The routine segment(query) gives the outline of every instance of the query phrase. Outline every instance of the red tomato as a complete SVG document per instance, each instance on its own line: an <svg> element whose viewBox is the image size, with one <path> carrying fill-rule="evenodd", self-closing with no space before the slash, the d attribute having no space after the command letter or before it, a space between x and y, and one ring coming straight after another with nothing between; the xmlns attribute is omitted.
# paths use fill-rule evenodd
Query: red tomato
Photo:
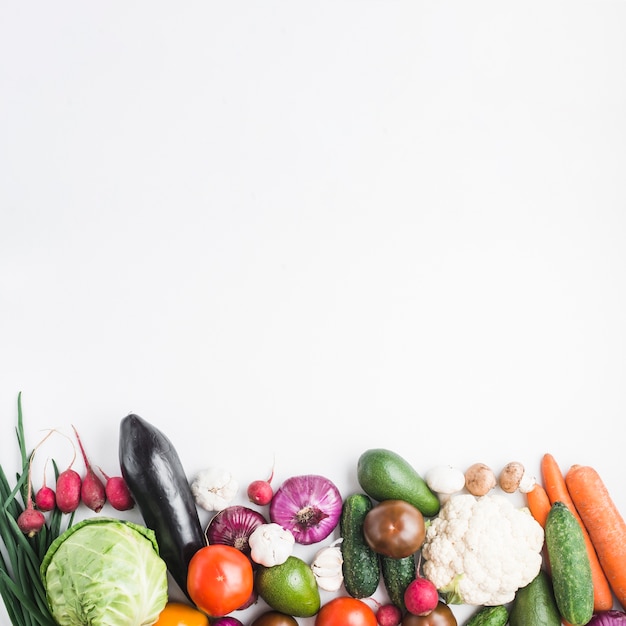
<svg viewBox="0 0 626 626"><path fill-rule="evenodd" d="M224 616L240 607L249 599L253 589L253 571L250 559L235 547L221 544L212 544L199 549L191 559L188 570L188 592L195 605L210 616L215 617Z"/></svg>
<svg viewBox="0 0 626 626"><path fill-rule="evenodd" d="M323 605L317 614L315 621L315 626L377 626L377 620L374 611L366 604L362 601L352 597L342 596L333 599Z"/></svg>

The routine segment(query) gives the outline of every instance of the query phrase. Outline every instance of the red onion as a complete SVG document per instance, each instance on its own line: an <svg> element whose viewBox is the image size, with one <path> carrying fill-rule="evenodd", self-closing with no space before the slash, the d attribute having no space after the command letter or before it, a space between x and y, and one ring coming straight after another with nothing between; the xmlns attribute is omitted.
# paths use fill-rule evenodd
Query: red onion
<svg viewBox="0 0 626 626"><path fill-rule="evenodd" d="M342 498L338 489L332 481L320 475L302 475L289 478L277 489L270 504L269 512L270 520L291 531L297 543L307 545L318 542L326 538L335 528L339 522L342 506Z"/></svg>
<svg viewBox="0 0 626 626"><path fill-rule="evenodd" d="M252 606L257 603L258 599L258 592L254 588L247 601L236 610L240 611L238 610L244 610ZM254 562L253 565L254 567Z"/></svg>
<svg viewBox="0 0 626 626"><path fill-rule="evenodd" d="M249 537L259 525L267 523L266 519L260 512L241 505L232 505L223 509L214 516L209 523L205 533L209 544L224 544L232 546L238 549L248 556L250 556Z"/></svg>
<svg viewBox="0 0 626 626"><path fill-rule="evenodd" d="M592 619L588 622L587 626L622 626L626 625L626 613L618 610L609 610L605 611L601 611L594 613Z"/></svg>

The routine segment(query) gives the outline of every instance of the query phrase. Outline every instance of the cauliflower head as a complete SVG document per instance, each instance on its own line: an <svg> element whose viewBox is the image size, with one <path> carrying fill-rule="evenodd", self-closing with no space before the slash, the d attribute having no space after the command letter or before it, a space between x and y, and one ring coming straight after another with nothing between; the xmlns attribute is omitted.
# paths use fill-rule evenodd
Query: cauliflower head
<svg viewBox="0 0 626 626"><path fill-rule="evenodd" d="M511 499L499 494L489 494L478 498L469 494L459 494L451 497L442 507L437 517L433 519L427 527L425 540L422 547L423 569L425 576L431 580L449 603L493 606L507 603L513 600L518 589L530 583L538 574L542 564L542 551L544 540L544 531L541 525L533 518L528 509L515 507Z"/></svg>

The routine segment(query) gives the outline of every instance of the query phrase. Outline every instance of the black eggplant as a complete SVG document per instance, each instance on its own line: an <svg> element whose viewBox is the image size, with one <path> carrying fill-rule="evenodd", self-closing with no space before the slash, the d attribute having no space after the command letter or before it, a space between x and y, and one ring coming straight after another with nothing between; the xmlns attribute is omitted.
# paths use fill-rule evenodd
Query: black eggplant
<svg viewBox="0 0 626 626"><path fill-rule="evenodd" d="M157 428L136 414L129 414L121 420L119 438L119 458L122 474L140 511L146 526L154 531L161 555L173 579L183 592L189 597L187 589L187 573L190 560L197 551L206 545L206 537L203 531L189 483L178 454L170 440Z"/></svg>

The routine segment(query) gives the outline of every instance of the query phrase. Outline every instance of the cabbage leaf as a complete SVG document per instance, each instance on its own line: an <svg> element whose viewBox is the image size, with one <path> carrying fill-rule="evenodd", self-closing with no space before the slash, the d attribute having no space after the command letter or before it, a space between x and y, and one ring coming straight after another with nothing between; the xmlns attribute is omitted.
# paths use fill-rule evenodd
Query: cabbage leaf
<svg viewBox="0 0 626 626"><path fill-rule="evenodd" d="M83 520L69 528L52 543L43 559L40 570L52 616L60 626L147 626L154 623L168 600L167 566L160 556L154 532L147 528L131 522L102 517Z"/></svg>

